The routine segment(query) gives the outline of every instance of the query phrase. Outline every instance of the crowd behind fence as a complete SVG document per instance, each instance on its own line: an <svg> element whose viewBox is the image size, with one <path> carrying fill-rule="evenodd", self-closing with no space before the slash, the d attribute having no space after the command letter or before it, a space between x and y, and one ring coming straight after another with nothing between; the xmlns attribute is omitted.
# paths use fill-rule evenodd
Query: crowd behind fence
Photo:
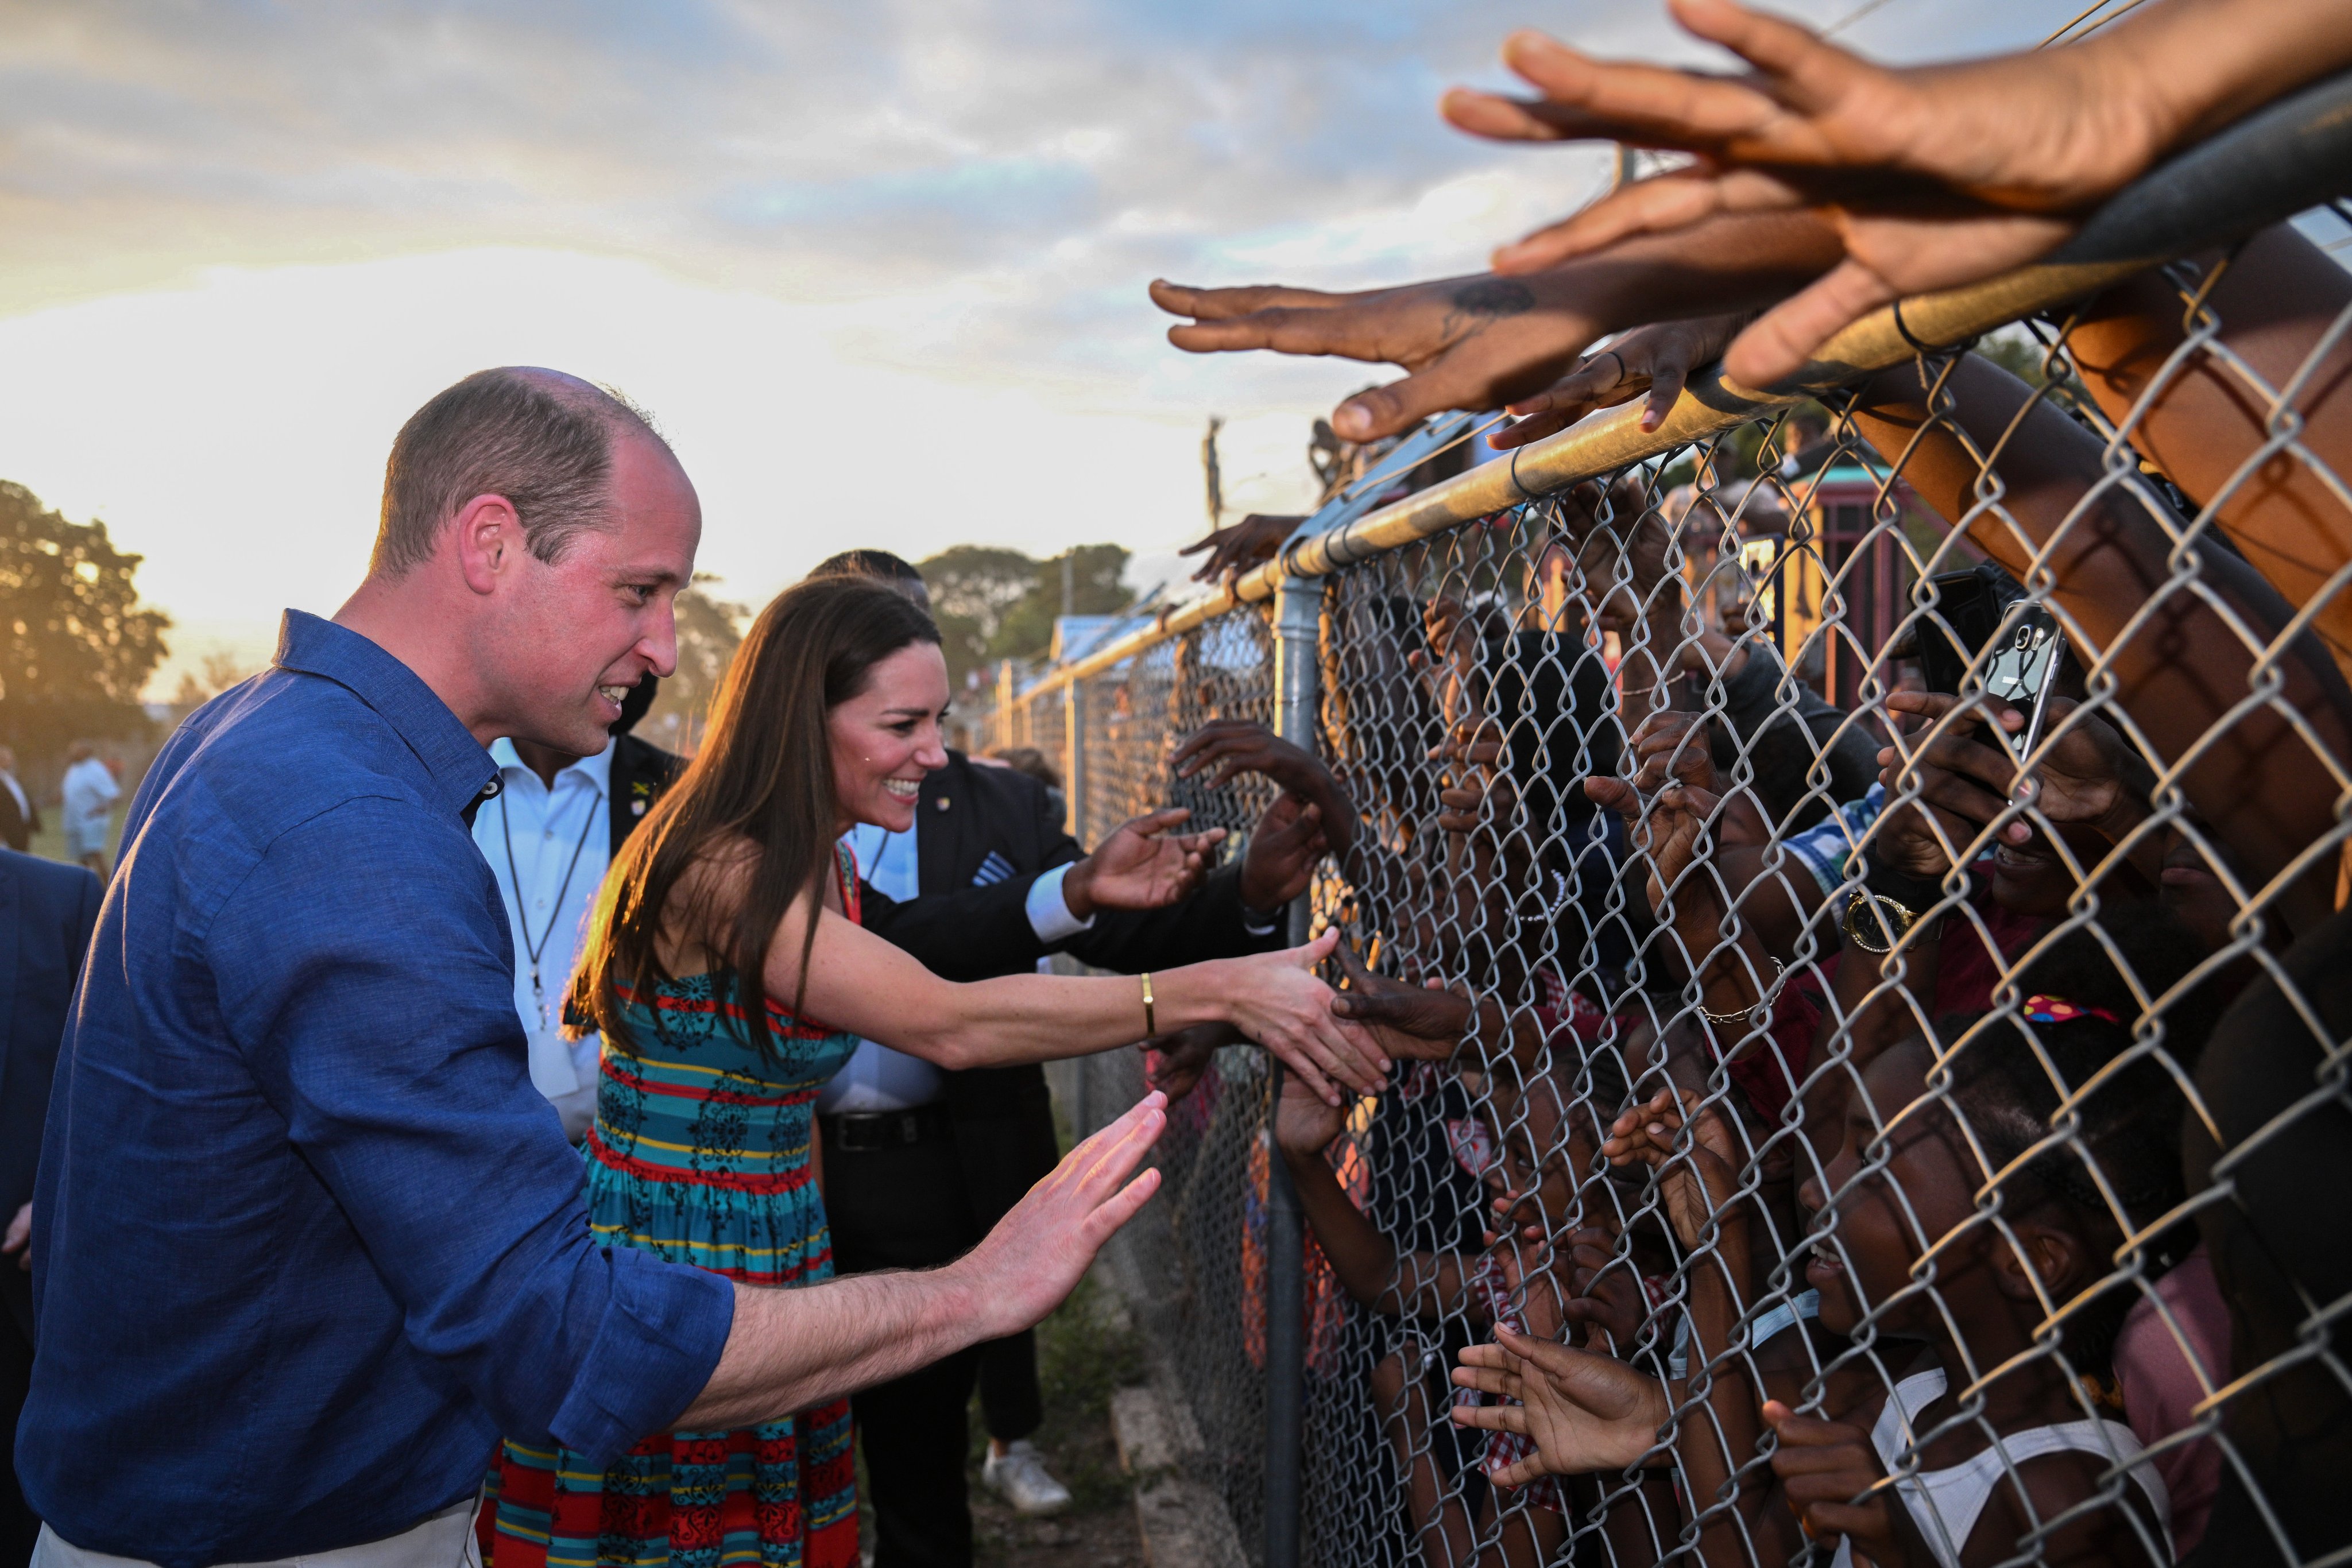
<svg viewBox="0 0 2352 1568"><path fill-rule="evenodd" d="M1900 1562L2172 1562L2226 1530L2230 1561L2337 1562L2305 1528L2326 1501L2279 1485L2289 1406L2341 1454L2343 1269L2278 1216L2282 1180L2342 1209L2347 999L2287 947L2339 917L2352 740L2347 483L2305 444L2300 408L2352 325L2349 308L2289 354L2231 311L2297 258L2275 218L2307 201L2257 125L2237 142L2237 188L2193 211L2118 202L2105 230L2034 276L1887 312L1841 338L1813 382L1766 398L1701 377L1657 433L1612 414L1416 494L1397 493L1404 468L1472 432L1458 415L1370 460L1273 565L1042 681L988 717L986 744L1034 746L1061 765L1081 838L1167 803L1242 835L1272 795L1261 779L1213 790L1170 770L1173 745L1214 719L1264 722L1327 762L1360 814L1300 912L1402 988L1437 986L1385 1092L1333 1111L1284 1089L1260 1052L1230 1044L1173 1109L1138 1257L1206 1447L1202 1475L1257 1544L1317 1563L1826 1563L1788 1506L1811 1485L1868 1495ZM1514 1488L1539 1438L1454 1425L1459 1356L1504 1328L1562 1344L1590 1463ZM1158 1043L1087 1060L1065 1079L1082 1133L1133 1103ZM2200 467L2188 412L2226 403L2262 428L2254 458Z"/></svg>

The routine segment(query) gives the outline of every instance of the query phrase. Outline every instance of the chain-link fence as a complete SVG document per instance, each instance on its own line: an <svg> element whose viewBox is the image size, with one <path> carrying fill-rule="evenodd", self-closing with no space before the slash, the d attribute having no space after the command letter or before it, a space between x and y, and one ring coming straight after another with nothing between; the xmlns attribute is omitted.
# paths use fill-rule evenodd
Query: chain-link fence
<svg viewBox="0 0 2352 1568"><path fill-rule="evenodd" d="M1269 568L1047 680L993 716L992 737L1061 758L1083 836L1167 802L1244 835L1273 789L1174 779L1172 746L1216 717L1269 722L1326 760L1356 802L1361 831L1309 895L1314 929L1338 924L1420 1035L1384 1092L1336 1112L1281 1092L1254 1049L1229 1047L1171 1112L1163 1189L1130 1238L1221 1492L1245 1542L1284 1539L1265 1503L1294 1364L1301 1403L1298 1559L1319 1563L1993 1563L2352 1561L2352 1380L2335 1334L2352 1304L2352 930L2341 906L2352 749L2352 493L2346 490L2352 285L2278 216L2309 201L2326 162L2281 172L2275 122L2200 154L2239 159L2229 208L2118 204L2068 256L1994 286L1906 305L1844 334L1799 390L1761 398L1703 376L1654 434L1611 414L1410 497L1390 497L1378 462ZM1487 1433L1453 1416L1509 1396L1456 1386L1453 1368L1501 1327L1553 1346L1520 1370L1528 1433ZM1062 1078L1082 1132L1141 1092L1145 1061L1136 1050L1088 1059ZM1310 1228L1297 1261L1276 1242L1293 1200ZM1269 1313L1296 1270L1298 1333Z"/></svg>

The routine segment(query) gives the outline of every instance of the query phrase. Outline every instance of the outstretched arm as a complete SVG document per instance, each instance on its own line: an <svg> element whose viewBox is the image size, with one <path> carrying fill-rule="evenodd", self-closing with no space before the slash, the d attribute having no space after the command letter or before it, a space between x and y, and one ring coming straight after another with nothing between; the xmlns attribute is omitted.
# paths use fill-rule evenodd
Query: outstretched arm
<svg viewBox="0 0 2352 1568"><path fill-rule="evenodd" d="M769 997L799 999L797 1011L953 1070L1060 1059L1131 1043L1160 1030L1213 1022L1232 1024L1280 1058L1320 1093L1336 1101L1339 1082L1367 1091L1382 1085L1387 1061L1362 1030L1331 1013L1332 991L1312 973L1338 939L1333 932L1301 948L1192 965L1150 976L1151 1006L1138 978L1012 975L961 986L940 979L900 950L827 909L819 908L803 987L802 955L813 901L803 900L780 921L762 971Z"/></svg>
<svg viewBox="0 0 2352 1568"><path fill-rule="evenodd" d="M1575 366L1597 338L1637 326L1770 303L1811 280L1838 259L1838 241L1831 229L1804 214L1768 214L1725 218L1678 235L1636 239L1555 269L1510 279L1478 274L1346 295L1280 287L1198 288L1157 280L1150 294L1160 308L1193 320L1170 329L1171 342L1194 353L1255 350L1393 363L1409 371L1407 379L1354 395L1334 411L1331 426L1345 439L1360 442L1399 433L1431 413L1447 409L1490 410L1538 393Z"/></svg>
<svg viewBox="0 0 2352 1568"><path fill-rule="evenodd" d="M1155 1092L1079 1145L962 1260L935 1270L859 1275L790 1291L737 1284L734 1322L719 1363L704 1390L674 1423L679 1429L708 1430L751 1426L894 1378L977 1343L1033 1327L1066 1298L1101 1246L1156 1191L1160 1172L1149 1169L1129 1180L1164 1125L1164 1098Z"/></svg>
<svg viewBox="0 0 2352 1568"><path fill-rule="evenodd" d="M2118 680L2117 700L2158 762L2193 757L2181 774L2188 796L2241 860L2252 890L2263 888L2334 827L2336 792L2333 771L2296 731L2296 715L2339 759L2352 758L2352 690L2314 638L2297 638L2276 663L2280 700L2230 717L2255 685L2258 655L2200 593L2170 591L2172 538L2153 510L2162 502L2109 484L2100 440L2042 399L2028 409L2029 388L1981 357L1964 355L1937 391L1949 392L1951 412L1929 423L1930 393L1910 365L1884 372L1861 389L1853 416L1858 431L1900 471L1917 495L2013 575L2025 580L2039 552L2055 580L2052 601L2089 643L2084 659L2105 657ZM2295 612L2262 574L2217 542L2200 538L2192 547L2202 587L2266 644L2279 637ZM2333 911L2333 865L2315 866L2281 891L2277 906L2291 930L2308 930ZM1976 487L1989 452L2003 490L1998 507L1980 505ZM2148 621L2123 633L2158 598Z"/></svg>
<svg viewBox="0 0 2352 1568"><path fill-rule="evenodd" d="M2309 605L2352 557L2352 512L2323 470L2292 452L2277 452L2235 484L2233 480L2273 440L2270 401L2241 376L2223 354L2200 348L2158 385L2158 373L2183 345L2184 302L2178 288L2152 272L2109 289L2088 303L2065 344L2100 410L2120 424L2147 397L2129 432L2131 443L2190 496L2215 507L2219 527L2290 605ZM2340 479L2352 477L2352 336L2326 337L2352 301L2352 276L2287 224L2253 235L2223 267L2203 301L2219 325L2219 345L2276 390L2300 383L2290 415L2300 422L2296 444ZM2352 675L2352 592L2338 589L2312 622L2340 668ZM2305 360L2325 343L2328 351L2305 372Z"/></svg>
<svg viewBox="0 0 2352 1568"><path fill-rule="evenodd" d="M2095 205L2174 151L2352 60L2352 14L2341 6L2279 5L2273 0L2157 0L2079 45L1892 70L1874 66L1795 25L1725 0L1672 0L1684 28L1741 55L1753 68L1738 78L1592 58L1535 32L1514 35L1504 57L1542 96L1530 101L1457 89L1444 105L1448 119L1475 133L1511 140L1606 139L1699 153L1697 165L1633 183L1572 217L1496 254L1498 273L1547 269L1602 248L1734 214L1806 210L1834 227L1844 257L1832 271L1745 330L1726 359L1728 374L1764 386L1792 372L1835 330L1905 294L1961 286L2030 262L2060 246Z"/></svg>

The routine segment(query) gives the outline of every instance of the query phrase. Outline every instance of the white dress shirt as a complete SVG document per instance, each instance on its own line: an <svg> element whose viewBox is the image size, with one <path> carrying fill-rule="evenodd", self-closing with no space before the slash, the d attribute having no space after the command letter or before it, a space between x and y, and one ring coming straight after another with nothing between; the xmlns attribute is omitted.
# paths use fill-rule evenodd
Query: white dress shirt
<svg viewBox="0 0 2352 1568"><path fill-rule="evenodd" d="M815 1103L818 1113L891 1112L916 1108L937 1101L944 1092L944 1072L931 1062L863 1038L856 1052L827 1084ZM842 840L852 849L861 880L887 897L904 903L919 895L918 825L903 832L890 832L871 824L860 824ZM1093 918L1079 922L1069 911L1062 888L1066 864L1042 874L1033 885L1024 906L1034 932L1049 946L1092 927ZM980 884L1003 878L987 876L984 869ZM1001 856L991 856L991 864L1004 864Z"/></svg>
<svg viewBox="0 0 2352 1568"><path fill-rule="evenodd" d="M4 785L15 800L22 819L29 822L31 812L31 807L27 797L21 785L13 773L0 769L0 785Z"/></svg>
<svg viewBox="0 0 2352 1568"><path fill-rule="evenodd" d="M472 832L497 881L508 913L516 964L515 1003L530 1045L531 1082L563 1114L568 1133L578 1138L593 1117L601 1039L593 1033L575 1042L562 1040L562 1008L585 925L610 861L610 774L614 745L560 770L551 789L518 755L510 740L500 738L489 749L501 772L501 791L478 810Z"/></svg>
<svg viewBox="0 0 2352 1568"><path fill-rule="evenodd" d="M103 760L92 756L68 768L61 786L63 824L70 847L78 853L103 848L113 806L121 790Z"/></svg>

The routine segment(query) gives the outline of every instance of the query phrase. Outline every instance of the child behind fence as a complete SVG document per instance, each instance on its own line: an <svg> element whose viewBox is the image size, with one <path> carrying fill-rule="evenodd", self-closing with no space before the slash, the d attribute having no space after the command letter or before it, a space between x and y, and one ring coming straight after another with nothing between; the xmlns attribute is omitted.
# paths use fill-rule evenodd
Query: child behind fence
<svg viewBox="0 0 2352 1568"><path fill-rule="evenodd" d="M2126 1311L2187 1251L2181 1227L2149 1236L2145 1228L2180 1200L2180 1092L2164 1061L2132 1051L2131 1015L2108 1003L2130 993L2093 934L2073 933L2026 969L2016 1010L1947 1021L1937 1047L1916 1037L1888 1049L1865 1070L1833 1157L1801 1196L1819 1218L1802 1273L1821 1294L1820 1322L1852 1344L1806 1396L1819 1415L1764 1398L1734 1345L1734 1325L1758 1304L1732 1295L1754 1228L1732 1162L1733 1137L1719 1111L1692 1094L1668 1092L1621 1117L1602 1152L1614 1162L1651 1166L1678 1238L1695 1250L1706 1242L1728 1266L1692 1270L1693 1369L1706 1368L1706 1410L1685 1410L1675 1435L1686 1497L1709 1500L1769 1427L1779 1437L1769 1471L1743 1470L1734 1509L1714 1511L1700 1540L1706 1562L1780 1561L1812 1540L1847 1540L1883 1568L1994 1564L2034 1533L2046 1559L2160 1563L2172 1559L2168 1489L2123 1417L2113 1356ZM1457 1382L1526 1396L1538 1411L1483 1410L1457 1414L1468 1425L1543 1433L1546 1414L1566 1421L1544 1439L1543 1469L1574 1465L1568 1437L1591 1449L1604 1418L1590 1398L1599 1356L1521 1340L1468 1352ZM2151 997L2187 973L2179 946L2126 929L2120 949ZM1683 1388L1633 1402L1618 1450L1637 1452ZM2167 1019L2166 1051L2177 1063L2193 1062L2206 1020L2186 1010Z"/></svg>

